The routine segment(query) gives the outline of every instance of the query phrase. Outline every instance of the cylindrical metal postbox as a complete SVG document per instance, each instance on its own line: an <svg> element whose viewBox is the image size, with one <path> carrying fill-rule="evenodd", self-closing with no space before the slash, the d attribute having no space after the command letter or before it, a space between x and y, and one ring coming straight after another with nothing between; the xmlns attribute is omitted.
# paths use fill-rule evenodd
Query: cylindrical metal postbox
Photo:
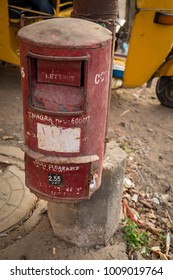
<svg viewBox="0 0 173 280"><path fill-rule="evenodd" d="M112 36L110 31L105 28L94 23L80 19L66 18L59 18L38 22L23 28L19 31L20 43L22 86L23 94L25 146L24 147L25 154L26 184L37 196L50 201L55 200L67 200L76 201L89 198L94 191L99 188L101 183L102 167L104 152L106 124L108 105L109 81L110 80L111 50Z"/></svg>

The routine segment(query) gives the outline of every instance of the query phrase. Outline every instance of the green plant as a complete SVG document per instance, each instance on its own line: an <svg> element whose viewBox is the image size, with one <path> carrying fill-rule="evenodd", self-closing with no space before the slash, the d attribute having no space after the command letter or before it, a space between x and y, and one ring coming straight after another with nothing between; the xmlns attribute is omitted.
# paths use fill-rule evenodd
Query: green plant
<svg viewBox="0 0 173 280"><path fill-rule="evenodd" d="M125 234L125 238L127 243L127 249L130 250L137 250L137 251L141 250L145 247L147 246L149 240L149 236L148 232L144 231L141 231L138 227L136 223L131 220L132 219L126 218L128 219L123 220L124 224L123 229Z"/></svg>

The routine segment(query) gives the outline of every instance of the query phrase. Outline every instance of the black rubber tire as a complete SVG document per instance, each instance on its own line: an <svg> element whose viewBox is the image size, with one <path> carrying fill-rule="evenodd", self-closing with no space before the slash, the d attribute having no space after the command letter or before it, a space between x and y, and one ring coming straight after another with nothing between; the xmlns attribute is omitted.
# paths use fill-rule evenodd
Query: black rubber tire
<svg viewBox="0 0 173 280"><path fill-rule="evenodd" d="M162 105L171 108L173 108L173 78L172 76L170 77L164 76L160 78L159 79L156 86L156 94L158 99Z"/></svg>

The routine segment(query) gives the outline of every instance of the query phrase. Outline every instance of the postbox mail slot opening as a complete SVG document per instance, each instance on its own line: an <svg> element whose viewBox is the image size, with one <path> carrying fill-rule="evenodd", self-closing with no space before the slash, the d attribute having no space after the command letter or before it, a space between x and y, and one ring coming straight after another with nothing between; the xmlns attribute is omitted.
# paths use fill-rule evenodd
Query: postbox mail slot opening
<svg viewBox="0 0 173 280"><path fill-rule="evenodd" d="M33 86L33 90L30 96L29 101L31 106L49 112L53 112L58 114L75 113L83 113L85 109L85 93L84 88L74 87L65 86L61 85L54 85L50 84L38 83L35 88Z"/></svg>
<svg viewBox="0 0 173 280"><path fill-rule="evenodd" d="M76 86L80 87L83 86L84 74L84 72L83 61L55 61L47 60L37 59L37 82L40 83L63 84L62 85Z"/></svg>

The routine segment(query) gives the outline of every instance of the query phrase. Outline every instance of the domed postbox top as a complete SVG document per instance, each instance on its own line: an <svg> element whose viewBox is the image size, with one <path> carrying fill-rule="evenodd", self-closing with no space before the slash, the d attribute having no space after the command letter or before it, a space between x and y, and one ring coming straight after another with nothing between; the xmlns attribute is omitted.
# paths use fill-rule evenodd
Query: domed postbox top
<svg viewBox="0 0 173 280"><path fill-rule="evenodd" d="M112 33L106 28L98 24L88 21L82 19L70 18L52 18L54 19L45 20L34 23L24 27L18 31L18 35L22 40L34 45L38 46L42 46L50 48L89 48L87 47L93 48L97 47L103 44L107 41L112 39Z"/></svg>

